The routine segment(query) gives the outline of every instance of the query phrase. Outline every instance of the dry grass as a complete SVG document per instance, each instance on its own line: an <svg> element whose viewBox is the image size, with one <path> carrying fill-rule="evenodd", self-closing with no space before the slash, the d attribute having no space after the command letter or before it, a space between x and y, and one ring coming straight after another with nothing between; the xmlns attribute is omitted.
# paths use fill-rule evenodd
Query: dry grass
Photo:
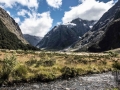
<svg viewBox="0 0 120 90"><path fill-rule="evenodd" d="M119 56L120 58L120 56L113 53L108 53L110 52L103 54L105 53L99 54L90 53L84 54L73 53L69 54L62 53L46 52L42 52L26 51L16 50L18 51L2 50L0 52L0 71L2 74L2 69L1 71L2 65L2 61L3 61L5 57L14 55L16 58L16 62L17 62L15 66L9 75L8 80L7 78L6 82L21 81L34 81L32 80L39 81L50 81L60 77L65 78L73 77L79 75L89 74L96 73L100 73L115 70L114 66L112 65L116 62L120 62ZM0 83L5 83L4 81Z"/></svg>

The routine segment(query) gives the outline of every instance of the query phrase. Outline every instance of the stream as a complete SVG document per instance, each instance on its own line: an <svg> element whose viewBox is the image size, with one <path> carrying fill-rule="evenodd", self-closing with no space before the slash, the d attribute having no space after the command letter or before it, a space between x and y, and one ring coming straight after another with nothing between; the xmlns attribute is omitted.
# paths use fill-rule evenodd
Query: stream
<svg viewBox="0 0 120 90"><path fill-rule="evenodd" d="M27 84L28 83L24 84L11 87L0 87L0 90L111 90L116 87L118 86L118 84L115 79L115 75L112 74L112 72L106 72L108 73L96 74L88 75L84 76L80 76L75 78L72 78L68 80L58 80L46 83L39 83L41 82L37 83Z"/></svg>

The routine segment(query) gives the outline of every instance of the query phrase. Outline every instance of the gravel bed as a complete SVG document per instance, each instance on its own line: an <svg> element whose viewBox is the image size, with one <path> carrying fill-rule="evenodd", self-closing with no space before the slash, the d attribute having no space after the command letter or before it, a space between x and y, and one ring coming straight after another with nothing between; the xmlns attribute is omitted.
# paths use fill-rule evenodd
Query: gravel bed
<svg viewBox="0 0 120 90"><path fill-rule="evenodd" d="M114 75L110 72L106 73L100 74L86 75L88 76L81 76L74 78L72 78L68 80L58 80L47 83L39 83L25 84L17 86L11 87L0 87L0 90L111 90L111 88L113 88L117 87L117 85Z"/></svg>

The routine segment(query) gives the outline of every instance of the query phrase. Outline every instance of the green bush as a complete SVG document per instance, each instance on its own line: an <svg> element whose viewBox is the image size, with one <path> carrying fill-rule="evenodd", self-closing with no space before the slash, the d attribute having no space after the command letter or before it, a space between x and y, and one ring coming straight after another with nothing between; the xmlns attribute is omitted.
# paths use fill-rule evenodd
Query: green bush
<svg viewBox="0 0 120 90"><path fill-rule="evenodd" d="M118 61L114 62L113 67L114 68L118 69L119 71L120 69L120 62L116 62Z"/></svg>
<svg viewBox="0 0 120 90"><path fill-rule="evenodd" d="M47 67L48 65L48 67L52 66L56 63L55 60L46 60L43 62L43 66Z"/></svg>
<svg viewBox="0 0 120 90"><path fill-rule="evenodd" d="M28 72L28 68L24 65L20 65L14 70L13 75L14 77L20 79L25 79L26 76Z"/></svg>
<svg viewBox="0 0 120 90"><path fill-rule="evenodd" d="M36 75L36 80L39 81L46 81L44 82L54 80L56 77L53 73L41 73Z"/></svg>
<svg viewBox="0 0 120 90"><path fill-rule="evenodd" d="M25 62L28 66L30 66L37 63L38 61L36 59L32 58L30 60Z"/></svg>
<svg viewBox="0 0 120 90"><path fill-rule="evenodd" d="M56 61L51 59L49 60L41 60L36 62L36 66L34 67L39 67L40 65L46 67L53 67L51 66L55 65Z"/></svg>
<svg viewBox="0 0 120 90"><path fill-rule="evenodd" d="M8 80L10 74L13 70L13 69L16 64L16 57L13 55L9 57L6 56L4 60L3 61L2 66L2 70L0 79L4 80Z"/></svg>
<svg viewBox="0 0 120 90"><path fill-rule="evenodd" d="M111 57L115 57L119 55L118 54L114 52L111 52L110 50L109 54Z"/></svg>
<svg viewBox="0 0 120 90"><path fill-rule="evenodd" d="M66 67L64 67L61 69L62 77L65 78L75 77L75 76L79 75L79 71L75 68L71 67L64 66Z"/></svg>

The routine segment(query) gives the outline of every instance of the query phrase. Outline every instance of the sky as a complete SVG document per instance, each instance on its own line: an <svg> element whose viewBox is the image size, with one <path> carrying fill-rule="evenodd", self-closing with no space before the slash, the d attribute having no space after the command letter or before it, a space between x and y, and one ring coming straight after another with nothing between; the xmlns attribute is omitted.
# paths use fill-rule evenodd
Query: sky
<svg viewBox="0 0 120 90"><path fill-rule="evenodd" d="M6 10L9 15L15 19L15 20L19 25L23 34L28 34L42 37L55 26L58 25L70 22L71 21L74 19L79 18L86 20L99 20L102 15L118 1L116 0L0 0L0 7L1 7Z"/></svg>

